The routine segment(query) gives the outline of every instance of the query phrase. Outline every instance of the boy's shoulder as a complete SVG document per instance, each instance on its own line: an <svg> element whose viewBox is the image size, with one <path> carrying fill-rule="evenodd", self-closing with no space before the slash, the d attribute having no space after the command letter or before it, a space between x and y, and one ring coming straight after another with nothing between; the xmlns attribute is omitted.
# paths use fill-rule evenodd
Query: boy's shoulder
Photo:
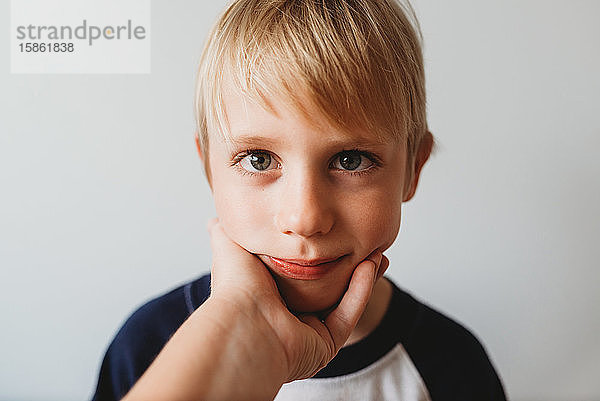
<svg viewBox="0 0 600 401"><path fill-rule="evenodd" d="M477 337L467 328L452 318L415 298L392 283L395 289L388 310L394 310L396 324L389 323L390 331L394 332L398 341L403 346L434 400L455 399L468 400L472 399L505 400L505 395L501 381L484 347Z"/></svg>
<svg viewBox="0 0 600 401"><path fill-rule="evenodd" d="M208 298L210 291L210 275L205 275L194 280L177 287L145 303L134 311L126 320L114 337L107 350L100 368L99 377L93 400L120 400L142 375L170 338L189 316L198 307Z"/></svg>
<svg viewBox="0 0 600 401"><path fill-rule="evenodd" d="M145 354L154 351L152 358L159 353L166 342L183 323L208 297L210 293L210 275L205 275L175 288L146 302L134 311L125 322L117 334L111 346L127 347L139 354Z"/></svg>
<svg viewBox="0 0 600 401"><path fill-rule="evenodd" d="M405 379L405 384L410 381L418 382L418 387L424 387L432 400L506 400L502 384L483 346L474 334L460 323L420 301L388 279L393 287L392 296L385 315L375 330L362 340L340 350L337 356L314 377L316 378L357 377L356 373L373 376L368 380L375 382L381 382L385 376L382 371L393 369L401 373L408 364L414 375ZM393 399L389 395L385 399Z"/></svg>

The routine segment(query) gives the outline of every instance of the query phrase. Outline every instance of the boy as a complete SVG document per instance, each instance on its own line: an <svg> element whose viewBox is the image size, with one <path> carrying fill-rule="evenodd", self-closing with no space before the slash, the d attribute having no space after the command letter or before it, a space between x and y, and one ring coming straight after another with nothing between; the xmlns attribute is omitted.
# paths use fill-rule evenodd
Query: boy
<svg viewBox="0 0 600 401"><path fill-rule="evenodd" d="M236 0L227 8L211 31L200 63L196 101L198 124L197 145L214 198L222 233L250 259L259 260L272 277L287 309L297 315L314 314L324 322L344 297L357 266L390 247L399 232L402 203L414 197L421 169L432 151L434 139L427 129L424 74L418 26L411 8L389 0ZM408 400L505 400L499 379L479 342L463 327L414 299L385 277L376 281L370 299L341 351L312 378L283 384L275 399ZM206 275L145 304L130 317L111 344L103 361L95 399L119 399L134 385L173 334L211 295L211 277Z"/></svg>

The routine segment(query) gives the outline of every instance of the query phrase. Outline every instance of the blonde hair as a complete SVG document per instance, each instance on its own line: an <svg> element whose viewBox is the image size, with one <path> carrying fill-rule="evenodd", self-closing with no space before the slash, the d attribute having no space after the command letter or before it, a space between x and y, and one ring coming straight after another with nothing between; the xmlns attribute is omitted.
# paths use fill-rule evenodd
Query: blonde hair
<svg viewBox="0 0 600 401"><path fill-rule="evenodd" d="M211 29L202 54L198 71L194 106L199 136L199 148L206 156L209 145L209 132L229 137L227 117L224 112L222 93L224 81L229 79L239 91L269 110L265 96L275 96L286 100L300 111L306 113L303 103L308 99L336 127L347 131L366 130L380 137L391 137L406 141L408 160L412 160L422 137L427 133L425 82L421 44L422 36L413 8L396 0L234 0L223 12ZM205 155L205 169L210 182L209 171Z"/></svg>

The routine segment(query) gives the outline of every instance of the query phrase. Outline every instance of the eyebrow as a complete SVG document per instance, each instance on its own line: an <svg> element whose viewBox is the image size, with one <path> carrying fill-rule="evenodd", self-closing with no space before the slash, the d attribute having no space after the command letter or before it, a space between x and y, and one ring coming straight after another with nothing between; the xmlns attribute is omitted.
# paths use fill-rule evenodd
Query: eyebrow
<svg viewBox="0 0 600 401"><path fill-rule="evenodd" d="M238 146L242 146L255 145L259 144L262 146L270 147L276 145L279 141L273 138L257 135L246 133L235 136L231 136L230 140L229 142L234 145Z"/></svg>
<svg viewBox="0 0 600 401"><path fill-rule="evenodd" d="M275 147L280 141L276 138L269 137L258 134L254 134L249 132L244 132L235 136L231 136L229 141L231 145L238 146L254 146L258 145L262 147ZM347 137L339 141L332 142L331 145L336 146L347 146L350 142L352 147L365 147L369 148L374 146L377 147L385 144L385 142L373 137L374 138L354 137L348 135Z"/></svg>

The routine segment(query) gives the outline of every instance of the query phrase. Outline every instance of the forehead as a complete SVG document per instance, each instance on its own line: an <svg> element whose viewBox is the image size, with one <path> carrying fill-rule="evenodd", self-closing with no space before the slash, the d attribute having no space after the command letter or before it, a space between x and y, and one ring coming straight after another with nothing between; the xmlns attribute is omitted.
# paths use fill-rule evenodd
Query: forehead
<svg viewBox="0 0 600 401"><path fill-rule="evenodd" d="M372 132L361 127L346 128L343 124L337 123L332 116L324 112L310 96L307 90L298 84L294 89L300 101L295 101L286 96L282 91L271 90L268 95L262 92L250 93L241 89L230 80L226 80L222 86L222 106L225 118L223 138L225 142L230 145L236 144L255 143L257 138L263 139L266 145L272 141L271 136L292 136L298 140L306 130L327 134L331 141L352 141L356 146L374 144L383 144L391 142L395 142L395 138Z"/></svg>

